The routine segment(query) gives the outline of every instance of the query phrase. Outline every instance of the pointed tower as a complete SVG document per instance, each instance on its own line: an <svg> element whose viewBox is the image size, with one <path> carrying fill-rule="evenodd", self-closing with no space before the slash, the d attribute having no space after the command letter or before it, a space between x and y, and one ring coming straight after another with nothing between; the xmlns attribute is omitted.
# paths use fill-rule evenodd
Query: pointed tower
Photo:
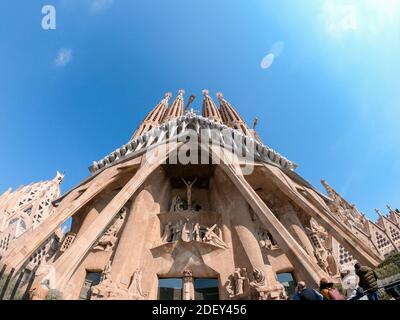
<svg viewBox="0 0 400 320"><path fill-rule="evenodd" d="M251 135L247 125L240 116L235 109L231 106L229 102L225 100L222 93L217 93L217 96L220 102L220 111L222 118L223 122L229 127L242 131L245 135Z"/></svg>
<svg viewBox="0 0 400 320"><path fill-rule="evenodd" d="M206 89L202 90L203 96L203 102L202 113L203 117L206 117L217 122L222 123L222 119L219 111L215 104L209 95L209 91Z"/></svg>
<svg viewBox="0 0 400 320"><path fill-rule="evenodd" d="M31 262L43 257L37 273L26 273L31 276L25 283L32 283L32 299L44 299L51 288L60 291L64 300L85 299L98 299L149 300L178 298L187 300L200 299L282 299L294 293L288 282L305 281L309 287L318 287L320 279L324 277L340 283L337 259L331 253L327 239L335 239L362 264L376 267L382 259L373 247L363 240L364 233L345 220L338 219L331 204L337 200L338 212L348 219L356 212L340 199L332 199L322 194L297 174L293 163L258 140L252 142L255 148L247 148L245 139L230 140L239 129L247 136L247 126L226 100L220 95L222 116L218 112L207 91L203 92L203 116L183 111L183 90L166 112L165 119L161 120L161 114L166 107L168 97L148 120L160 124L153 134L142 134L140 138L131 140L95 163L89 176L62 196L54 201L50 217L20 239L0 260L17 278L38 265ZM71 228L52 252L43 244L49 244L58 227L71 218ZM51 278L46 276L45 269L54 271ZM241 153L250 153L244 164ZM21 189L24 197L30 194ZM229 127L221 123L221 118Z"/></svg>
<svg viewBox="0 0 400 320"><path fill-rule="evenodd" d="M185 91L182 89L178 91L178 95L168 109L163 120L163 122L167 122L172 119L182 116L184 112L184 100L183 98Z"/></svg>
<svg viewBox="0 0 400 320"><path fill-rule="evenodd" d="M164 100L163 98L146 117L132 136L132 139L135 139L142 135L153 128L159 126L163 119L168 106L169 99L171 98L171 93L167 93L166 92Z"/></svg>

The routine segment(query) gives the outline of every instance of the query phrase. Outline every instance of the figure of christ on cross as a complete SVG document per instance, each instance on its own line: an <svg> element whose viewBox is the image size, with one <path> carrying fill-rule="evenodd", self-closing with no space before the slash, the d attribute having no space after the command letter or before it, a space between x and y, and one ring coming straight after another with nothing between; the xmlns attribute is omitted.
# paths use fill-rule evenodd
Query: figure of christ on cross
<svg viewBox="0 0 400 320"><path fill-rule="evenodd" d="M190 181L188 182L184 179L182 177L182 180L185 184L187 188L187 200L188 210L192 210L192 188L194 184L197 180L197 178L195 178L191 183Z"/></svg>

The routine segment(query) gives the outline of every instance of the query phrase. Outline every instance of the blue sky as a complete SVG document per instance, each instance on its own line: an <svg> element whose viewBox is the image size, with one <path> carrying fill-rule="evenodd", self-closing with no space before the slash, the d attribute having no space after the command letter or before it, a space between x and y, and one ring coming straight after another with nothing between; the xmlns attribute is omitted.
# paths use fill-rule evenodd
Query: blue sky
<svg viewBox="0 0 400 320"><path fill-rule="evenodd" d="M371 218L376 218L373 208L383 209L386 203L400 207L400 80L400 0L307 0L259 1L161 0L133 1L111 0L61 0L31 1L15 0L0 2L0 192L34 181L52 178L57 170L67 172L62 187L64 192L88 175L87 167L127 141L147 112L170 90L175 95L180 88L197 95L194 108L200 109L202 89L207 88L213 96L219 90L233 104L250 125L254 116L259 118L258 131L264 142L298 164L297 172L320 189L319 179L323 178ZM45 31L41 26L41 8L47 4L55 5L57 15L57 29ZM271 53L267 65L261 66L262 58Z"/></svg>

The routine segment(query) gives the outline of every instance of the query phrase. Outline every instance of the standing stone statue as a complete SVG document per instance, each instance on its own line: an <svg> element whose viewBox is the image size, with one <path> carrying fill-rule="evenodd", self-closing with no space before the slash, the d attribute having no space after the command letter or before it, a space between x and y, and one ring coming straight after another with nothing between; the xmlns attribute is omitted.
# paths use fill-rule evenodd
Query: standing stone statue
<svg viewBox="0 0 400 320"><path fill-rule="evenodd" d="M244 293L244 280L247 278L243 275L246 271L246 269L245 268L241 269L240 268L236 268L234 273L233 275L235 283L234 294L236 295L240 295Z"/></svg>
<svg viewBox="0 0 400 320"><path fill-rule="evenodd" d="M193 278L193 274L191 270L186 269L183 273L183 288L182 299L185 300L194 300L194 293Z"/></svg>
<svg viewBox="0 0 400 320"><path fill-rule="evenodd" d="M177 241L182 239L182 235L183 223L180 219L180 221L177 221L173 227L173 236L172 241Z"/></svg>
<svg viewBox="0 0 400 320"><path fill-rule="evenodd" d="M186 242L190 242L192 239L192 231L193 227L192 223L188 222L185 222L182 229L182 240Z"/></svg>
<svg viewBox="0 0 400 320"><path fill-rule="evenodd" d="M168 222L168 224L164 226L164 229L163 234L161 238L161 240L163 243L166 242L170 242L172 239L172 223L170 222Z"/></svg>
<svg viewBox="0 0 400 320"><path fill-rule="evenodd" d="M134 273L132 279L132 281L128 289L128 293L130 297L137 300L142 299L143 299L144 295L142 289L142 271L139 267Z"/></svg>
<svg viewBox="0 0 400 320"><path fill-rule="evenodd" d="M200 230L200 224L198 223L196 223L193 228L193 234L192 239L196 241L201 241Z"/></svg>

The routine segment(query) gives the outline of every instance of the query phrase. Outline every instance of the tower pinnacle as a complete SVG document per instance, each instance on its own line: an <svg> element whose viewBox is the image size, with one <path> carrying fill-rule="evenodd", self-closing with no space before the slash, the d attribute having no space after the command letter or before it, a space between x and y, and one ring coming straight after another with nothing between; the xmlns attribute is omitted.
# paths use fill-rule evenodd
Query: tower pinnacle
<svg viewBox="0 0 400 320"><path fill-rule="evenodd" d="M182 116L184 111L184 101L183 97L185 93L186 92L182 89L178 90L178 95L173 102L166 112L166 114L162 122L166 122L172 119L172 118L176 118Z"/></svg>
<svg viewBox="0 0 400 320"><path fill-rule="evenodd" d="M247 125L243 120L236 110L235 110L229 102L225 100L222 93L218 92L217 96L220 102L220 112L222 119L226 125L235 129L240 130L246 135L251 135L251 133Z"/></svg>
<svg viewBox="0 0 400 320"><path fill-rule="evenodd" d="M169 100L171 98L171 94L172 93L169 92L165 93L165 97L154 107L152 111L150 111L138 128L135 132L132 137L132 139L134 139L140 136L153 128L158 126L161 122L164 117L165 113L167 109Z"/></svg>
<svg viewBox="0 0 400 320"><path fill-rule="evenodd" d="M222 119L219 111L215 104L209 95L209 91L205 88L202 92L204 97L203 100L203 108L202 115L217 122L222 123Z"/></svg>

